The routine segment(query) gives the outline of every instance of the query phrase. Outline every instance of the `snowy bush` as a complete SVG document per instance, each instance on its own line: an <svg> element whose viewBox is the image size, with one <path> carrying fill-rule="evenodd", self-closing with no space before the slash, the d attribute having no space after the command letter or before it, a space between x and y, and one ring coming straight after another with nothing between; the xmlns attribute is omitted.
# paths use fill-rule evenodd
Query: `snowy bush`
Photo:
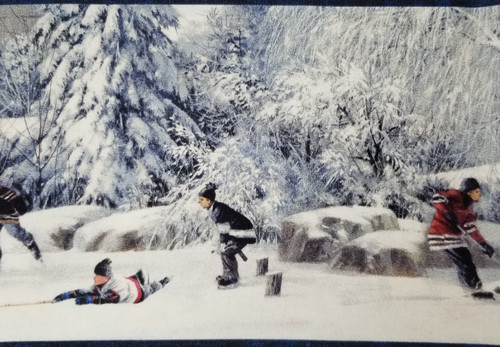
<svg viewBox="0 0 500 347"><path fill-rule="evenodd" d="M432 208L431 200L433 195L438 192L448 189L448 183L444 180L439 178L419 177L412 178L408 177L403 181L399 180L390 180L380 185L378 194L382 197L384 206L392 210L398 218L405 218L417 220L421 222L428 221L430 216L430 211Z"/></svg>

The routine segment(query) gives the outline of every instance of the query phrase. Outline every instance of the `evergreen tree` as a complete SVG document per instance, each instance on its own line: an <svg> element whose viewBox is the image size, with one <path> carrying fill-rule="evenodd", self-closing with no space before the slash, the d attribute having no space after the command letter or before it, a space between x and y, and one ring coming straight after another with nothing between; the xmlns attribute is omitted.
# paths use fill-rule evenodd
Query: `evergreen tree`
<svg viewBox="0 0 500 347"><path fill-rule="evenodd" d="M173 62L175 48L163 31L168 27L178 25L174 10L160 11L154 6L47 5L44 17L39 21L34 43L43 44L51 49L40 65L43 94L40 100L42 111L56 121L41 145L41 155L47 157L57 152L57 159L49 162L39 194L46 197L54 193L54 186L63 187L67 201L114 206L130 200L132 194L140 194L140 202L156 194L163 194L174 184L190 173L192 163L196 161L197 151L183 151L179 155L179 148L203 148L203 142L197 125L171 101L177 81L177 72Z"/></svg>
<svg viewBox="0 0 500 347"><path fill-rule="evenodd" d="M199 50L189 59L183 59L190 64L184 64L185 76L185 83L189 92L186 101L190 109L196 110L198 123L207 135L211 137L213 145L217 145L220 138L228 135L233 137L239 128L247 126L248 122L258 105L258 100L265 92L265 86L261 81L259 74L255 73L253 61L255 47L254 43L258 30L257 26L259 19L263 17L266 10L261 6L228 6L221 10L215 9L208 14L209 29L207 34L195 39Z"/></svg>

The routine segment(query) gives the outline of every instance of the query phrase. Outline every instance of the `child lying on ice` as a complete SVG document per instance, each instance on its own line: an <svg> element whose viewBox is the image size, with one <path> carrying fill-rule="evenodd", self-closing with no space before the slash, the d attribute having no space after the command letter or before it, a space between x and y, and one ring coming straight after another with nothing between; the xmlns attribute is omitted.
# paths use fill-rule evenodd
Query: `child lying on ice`
<svg viewBox="0 0 500 347"><path fill-rule="evenodd" d="M87 289L79 289L63 293L53 298L56 303L68 299L75 298L76 305L89 304L126 303L138 303L143 301L150 295L162 288L169 282L169 278L166 277L159 281L150 282L146 273L141 269L135 275L128 277L122 277L114 276L110 265L112 260L106 258L97 264L94 271L94 285Z"/></svg>

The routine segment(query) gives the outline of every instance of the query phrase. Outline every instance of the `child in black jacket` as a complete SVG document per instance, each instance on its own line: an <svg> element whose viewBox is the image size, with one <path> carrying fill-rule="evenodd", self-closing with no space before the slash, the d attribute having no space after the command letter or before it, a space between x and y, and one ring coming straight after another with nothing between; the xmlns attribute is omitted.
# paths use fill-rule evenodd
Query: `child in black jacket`
<svg viewBox="0 0 500 347"><path fill-rule="evenodd" d="M23 198L12 190L6 187L0 185L0 231L4 225L6 230L14 237L23 243L32 253L36 260L41 260L41 253L39 248L34 239L33 235L25 230L20 224L19 217L25 214L28 210L25 202ZM1 260L2 253L0 248L0 258Z"/></svg>
<svg viewBox="0 0 500 347"><path fill-rule="evenodd" d="M252 244L256 242L256 236L251 221L246 217L225 204L215 200L215 191L217 187L213 184L209 182L203 190L199 192L199 203L201 207L210 211L212 220L216 223L220 230L219 241L220 244L225 244L224 250L220 252L223 266L223 274L217 277L217 283L222 287L230 285L237 284L239 279L238 264L236 257L237 254L242 254L241 250L248 244Z"/></svg>

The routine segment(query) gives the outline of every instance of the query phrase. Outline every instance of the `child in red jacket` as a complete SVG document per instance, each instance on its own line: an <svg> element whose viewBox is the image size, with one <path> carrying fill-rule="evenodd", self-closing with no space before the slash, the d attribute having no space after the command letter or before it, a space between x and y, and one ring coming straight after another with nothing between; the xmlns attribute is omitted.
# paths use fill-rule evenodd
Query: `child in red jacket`
<svg viewBox="0 0 500 347"><path fill-rule="evenodd" d="M464 239L468 235L482 247L484 253L491 258L496 251L489 245L476 227L477 216L473 209L473 203L478 202L481 197L481 189L477 180L473 178L467 178L462 183L460 190L450 190L438 193L433 196L432 201L436 209L431 225L428 231L428 243L431 250L444 250L458 268L458 274L459 280L463 287L473 292L479 292L482 287L482 283L477 273L476 267L473 262L471 254Z"/></svg>

